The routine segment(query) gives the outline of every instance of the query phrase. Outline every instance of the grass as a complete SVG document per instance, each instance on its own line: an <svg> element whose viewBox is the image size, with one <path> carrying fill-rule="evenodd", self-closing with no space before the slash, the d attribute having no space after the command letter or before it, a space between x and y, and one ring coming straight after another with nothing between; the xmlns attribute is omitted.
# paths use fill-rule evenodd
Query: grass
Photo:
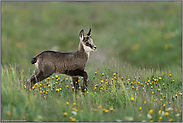
<svg viewBox="0 0 183 123"><path fill-rule="evenodd" d="M182 121L182 93L181 70L176 71L166 70L161 71L152 69L139 69L129 66L116 65L116 68L111 66L106 70L104 65L100 69L93 71L89 70L88 88L83 94L79 89L79 92L75 93L72 83L67 76L59 75L55 74L35 85L32 89L27 91L23 81L31 75L26 74L24 70L17 70L17 66L11 66L11 68L4 66L1 67L2 80L1 87L1 103L2 107L1 114L2 121L12 121L16 120L31 121L42 121L47 122L52 121L56 122L67 121L73 121L84 122L88 121L92 122L99 121L111 122L120 121L134 121L138 122L145 121L159 121L163 122L172 121ZM81 85L83 79L79 77L79 84ZM118 67L123 68L122 70L117 70Z"/></svg>

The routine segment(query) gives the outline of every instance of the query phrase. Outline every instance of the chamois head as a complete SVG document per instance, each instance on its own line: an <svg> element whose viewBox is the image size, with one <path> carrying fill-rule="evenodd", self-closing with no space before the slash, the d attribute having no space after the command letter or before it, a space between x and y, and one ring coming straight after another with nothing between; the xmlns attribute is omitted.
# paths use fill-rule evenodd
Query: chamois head
<svg viewBox="0 0 183 123"><path fill-rule="evenodd" d="M82 45L86 53L87 52L88 53L92 51L96 51L97 47L94 45L93 40L91 37L91 27L90 29L86 36L84 36L84 30L82 29L79 34L80 42Z"/></svg>

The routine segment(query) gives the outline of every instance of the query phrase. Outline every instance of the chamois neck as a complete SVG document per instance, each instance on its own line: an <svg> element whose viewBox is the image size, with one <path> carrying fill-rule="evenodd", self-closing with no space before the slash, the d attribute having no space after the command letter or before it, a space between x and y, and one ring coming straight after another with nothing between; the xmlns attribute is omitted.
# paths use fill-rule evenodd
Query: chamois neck
<svg viewBox="0 0 183 123"><path fill-rule="evenodd" d="M85 52L83 47L80 41L78 48L78 52Z"/></svg>
<svg viewBox="0 0 183 123"><path fill-rule="evenodd" d="M90 52L86 52L84 49L83 45L80 41L77 52L80 54L84 54L88 57L86 58L89 59Z"/></svg>

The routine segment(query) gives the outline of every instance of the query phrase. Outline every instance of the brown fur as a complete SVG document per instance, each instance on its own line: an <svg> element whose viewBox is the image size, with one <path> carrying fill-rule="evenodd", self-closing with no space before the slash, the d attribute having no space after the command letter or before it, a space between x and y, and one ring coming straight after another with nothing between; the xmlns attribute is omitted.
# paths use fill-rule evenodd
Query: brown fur
<svg viewBox="0 0 183 123"><path fill-rule="evenodd" d="M64 74L68 75L72 77L73 85L74 85L76 90L77 90L79 86L77 82L77 84L74 82L78 81L78 77L76 76L81 76L84 78L82 87L82 91L84 91L84 88L87 87L87 82L88 76L86 72L84 70L88 59L88 55L85 51L81 42L80 40L79 49L75 52L68 53L64 53L52 51L44 51L36 56L35 56L31 62L33 64L37 63L36 68L36 69L34 73L26 82L26 84L29 84L31 88L35 83L36 83L43 80L48 77L52 75L54 73ZM80 37L83 33L83 30L82 30L79 35ZM90 34L91 28L89 32L88 34ZM89 36L84 36L87 37ZM93 46L95 46L94 44ZM96 47L95 48L96 50Z"/></svg>

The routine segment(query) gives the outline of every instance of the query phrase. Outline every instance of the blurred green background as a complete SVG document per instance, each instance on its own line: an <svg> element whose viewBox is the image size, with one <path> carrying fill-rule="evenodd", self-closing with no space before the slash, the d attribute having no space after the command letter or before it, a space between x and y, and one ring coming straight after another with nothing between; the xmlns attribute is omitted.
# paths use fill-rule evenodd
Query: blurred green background
<svg viewBox="0 0 183 123"><path fill-rule="evenodd" d="M133 66L157 67L159 66L163 67L175 65L181 67L182 63L182 35L181 2L5 2L1 2L1 29L2 33L1 40L1 61L2 65L6 65L15 64L21 66L21 68L34 68L36 67L30 63L32 57L45 50L53 50L63 52L73 52L78 49L79 39L78 35L82 27L85 31L85 35L91 26L92 30L92 35L94 42L98 49L96 52L91 53L88 65L89 64L102 64L112 60L113 58L118 60L121 64L125 62Z"/></svg>

